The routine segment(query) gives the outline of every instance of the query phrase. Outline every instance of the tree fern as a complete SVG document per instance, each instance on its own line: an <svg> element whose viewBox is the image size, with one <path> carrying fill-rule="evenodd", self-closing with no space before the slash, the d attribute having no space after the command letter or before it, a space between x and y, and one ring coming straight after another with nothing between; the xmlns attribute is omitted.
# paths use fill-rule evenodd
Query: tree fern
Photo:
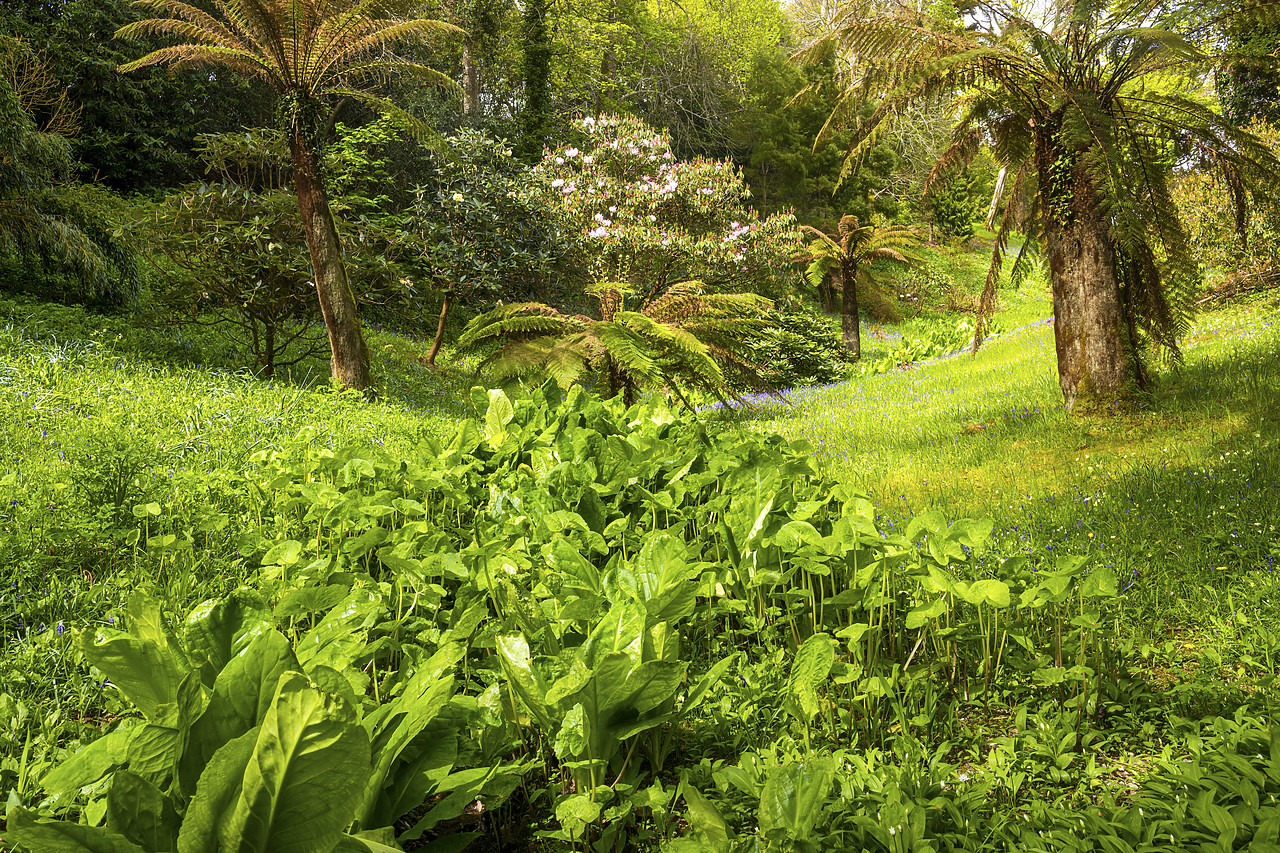
<svg viewBox="0 0 1280 853"><path fill-rule="evenodd" d="M1280 178L1280 164L1255 137L1228 122L1180 80L1207 71L1216 59L1201 51L1202 36L1182 17L1191 9L1152 2L1111 3L1106 0L1057 0L1048 7L1052 23L1044 28L1012 11L995 12L990 29L926 28L912 15L853 17L803 51L801 57L824 55L837 43L858 57L861 75L851 87L860 97L877 96L881 106L853 132L847 157L855 161L905 106L949 92L963 111L950 150L941 157L934 177L963 162L973 153L976 132L985 131L998 164L1017 176L996 241L980 307L978 345L991 307L1010 232L1017 228L1028 235L1013 268L1016 276L1027 269L1028 247L1038 243L1050 256L1055 299L1060 380L1069 409L1083 398L1088 407L1124 400L1147 379L1150 358L1179 359L1178 340L1187 327L1194 303L1197 268L1171 196L1167 177L1178 162L1218 168L1227 179L1243 222L1246 189L1260 196ZM1071 253L1096 240L1099 249L1090 266ZM823 133L831 134L848 122L835 113ZM1266 177L1246 184L1243 174ZM1102 316L1114 308L1116 323Z"/></svg>
<svg viewBox="0 0 1280 853"><path fill-rule="evenodd" d="M610 392L632 403L639 388L663 384L689 406L686 389L697 389L723 400L737 388L767 385L742 352L767 326L771 302L754 294L708 294L700 281L686 281L646 296L636 297L623 285L607 282L591 289L599 304L599 316L566 315L548 306L536 303L502 306L475 318L459 338L459 349L474 350L496 345L477 368L500 380L536 374L552 377L564 388L593 372L606 382Z"/></svg>

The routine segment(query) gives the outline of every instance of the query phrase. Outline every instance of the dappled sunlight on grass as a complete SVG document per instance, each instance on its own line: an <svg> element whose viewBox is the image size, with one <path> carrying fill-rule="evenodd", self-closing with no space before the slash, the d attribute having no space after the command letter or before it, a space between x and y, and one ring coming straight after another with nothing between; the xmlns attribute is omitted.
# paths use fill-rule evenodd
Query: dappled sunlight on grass
<svg viewBox="0 0 1280 853"><path fill-rule="evenodd" d="M1033 326L988 342L976 357L958 355L934 363L791 395L792 405L750 418L750 427L806 441L831 473L865 491L891 524L932 508L953 517L990 515L997 520L998 556L1031 550L1090 555L1122 576L1133 604L1188 619L1223 606L1228 594L1276 595L1280 549L1280 397L1280 311L1273 302L1261 301L1202 316L1185 341L1185 366L1162 371L1157 389L1129 413L1089 419L1066 417L1058 388L1051 326Z"/></svg>

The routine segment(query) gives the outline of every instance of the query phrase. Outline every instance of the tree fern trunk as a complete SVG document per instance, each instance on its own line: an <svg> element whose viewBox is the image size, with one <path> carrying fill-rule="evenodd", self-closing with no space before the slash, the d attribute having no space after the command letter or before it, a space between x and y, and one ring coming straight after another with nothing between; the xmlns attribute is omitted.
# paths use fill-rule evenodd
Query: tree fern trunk
<svg viewBox="0 0 1280 853"><path fill-rule="evenodd" d="M841 274L842 282L842 336L845 347L849 352L852 360L857 361L861 358L859 309L856 286L856 272L847 264L842 264Z"/></svg>
<svg viewBox="0 0 1280 853"><path fill-rule="evenodd" d="M1127 346L1115 254L1110 238L1110 220L1100 209L1082 157L1064 158L1060 155L1047 162L1059 164L1056 175L1040 175L1047 255L1049 260L1055 316L1055 341L1060 381L1067 411L1085 414L1131 403L1136 386L1133 363Z"/></svg>
<svg viewBox="0 0 1280 853"><path fill-rule="evenodd" d="M318 298L331 349L331 375L342 387L364 390L370 385L368 350L362 335L332 213L318 168L318 159L308 140L296 129L289 137L294 169L294 182L305 236L313 268Z"/></svg>

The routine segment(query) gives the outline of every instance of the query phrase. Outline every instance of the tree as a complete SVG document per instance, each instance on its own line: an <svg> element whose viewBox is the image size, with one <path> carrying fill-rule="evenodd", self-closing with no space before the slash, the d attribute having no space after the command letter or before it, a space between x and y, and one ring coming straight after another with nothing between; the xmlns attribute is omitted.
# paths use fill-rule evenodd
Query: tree
<svg viewBox="0 0 1280 853"><path fill-rule="evenodd" d="M802 226L800 230L815 237L800 258L810 261L805 275L821 296L829 280L841 291L842 337L847 350L854 361L861 358L858 287L871 287L874 282L871 265L879 261L890 262L906 266L916 263L919 259L910 251L919 244L914 232L902 226L861 225L857 216L846 215L840 221L836 233L826 234L810 226ZM824 299L824 307L829 307L828 300Z"/></svg>
<svg viewBox="0 0 1280 853"><path fill-rule="evenodd" d="M108 225L68 185L74 172L67 135L75 130L77 116L48 77L42 63L21 40L0 36L0 253L70 276L87 298L111 302L124 302L136 294L139 282L133 256L111 234ZM42 127L37 125L32 113L42 113L47 117Z"/></svg>
<svg viewBox="0 0 1280 853"><path fill-rule="evenodd" d="M1137 388L1147 383L1143 353L1153 346L1174 359L1192 309L1197 268L1169 191L1168 174L1182 151L1213 164L1228 177L1240 210L1245 210L1245 175L1250 169L1280 180L1280 165L1258 140L1185 91L1191 81L1178 76L1210 62L1172 9L1154 2L1116 6L1102 0L1058 0L1051 6L1054 24L1045 30L1016 13L991 10L987 21L999 29L928 29L910 14L849 21L828 37L849 46L862 59L864 74L847 96L881 93L881 106L856 132L849 153L855 159L903 106L947 92L966 92L952 144L933 171L935 179L976 151L988 133L997 162L1014 175L1014 192L1030 200L1038 216L1017 223L1022 205L1009 202L997 240L983 304L989 310L1010 227L1019 223L1037 235L1049 263L1055 311L1055 337L1060 383L1068 411L1086 412L1130 402Z"/></svg>
<svg viewBox="0 0 1280 853"><path fill-rule="evenodd" d="M271 110L266 89L227 70L167 74L157 73L127 76L117 73L117 66L137 55L135 48L111 38L116 29L139 18L126 0L67 0L55 4L38 0L8 0L0 11L0 30L19 35L38 48L51 78L79 110L79 129L69 142L81 179L104 184L122 193L147 192L171 188L198 177L197 135L233 131L270 122Z"/></svg>
<svg viewBox="0 0 1280 853"><path fill-rule="evenodd" d="M503 306L473 319L460 339L459 347L472 350L495 342L501 346L484 360L478 369L493 368L497 378L510 378L535 372L546 374L566 389L590 369L602 373L612 396L622 395L627 406L635 403L637 390L644 385L665 385L692 409L681 387L682 383L720 398L745 385L762 385L757 370L743 356L769 323L770 301L753 294L708 294L702 282L688 281L638 296L627 284L606 282L591 289L599 304L599 318L566 314L543 304L531 303Z"/></svg>
<svg viewBox="0 0 1280 853"><path fill-rule="evenodd" d="M1222 97L1224 114L1237 124L1246 125L1254 120L1261 119L1273 124L1280 123L1280 69L1276 68L1275 54L1280 45L1280 23L1271 16L1262 15L1259 8L1251 8L1247 4L1226 20L1225 38L1230 48L1231 62L1218 76L1217 85Z"/></svg>
<svg viewBox="0 0 1280 853"><path fill-rule="evenodd" d="M172 64L176 66L223 65L264 80L280 99L277 111L284 123L293 165L293 182L315 279L320 308L330 344L332 376L341 386L364 390L370 384L369 355L357 318L356 306L322 172L319 147L327 98L348 97L391 111L391 104L353 86L359 80L376 80L391 73L408 73L456 88L456 84L428 66L386 56L385 51L396 42L444 32L457 32L457 28L439 21L409 17L405 13L418 7L412 0L389 0L376 4L363 0L223 0L217 4L221 18L179 0L135 0L135 5L163 16L135 22L116 31L119 38L150 34L179 37L184 42L154 51L120 67L125 72L156 64Z"/></svg>

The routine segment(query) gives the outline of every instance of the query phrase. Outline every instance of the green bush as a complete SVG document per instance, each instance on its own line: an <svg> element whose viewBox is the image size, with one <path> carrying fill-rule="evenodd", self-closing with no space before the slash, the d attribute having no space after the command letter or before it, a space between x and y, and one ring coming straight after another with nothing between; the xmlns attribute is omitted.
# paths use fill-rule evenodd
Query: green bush
<svg viewBox="0 0 1280 853"><path fill-rule="evenodd" d="M764 331L760 341L753 346L750 355L762 368L762 375L766 376L776 388L790 388L808 385L821 385L839 381L846 376L851 365L837 325L830 317L808 310L801 309L778 312L773 318L773 326Z"/></svg>

